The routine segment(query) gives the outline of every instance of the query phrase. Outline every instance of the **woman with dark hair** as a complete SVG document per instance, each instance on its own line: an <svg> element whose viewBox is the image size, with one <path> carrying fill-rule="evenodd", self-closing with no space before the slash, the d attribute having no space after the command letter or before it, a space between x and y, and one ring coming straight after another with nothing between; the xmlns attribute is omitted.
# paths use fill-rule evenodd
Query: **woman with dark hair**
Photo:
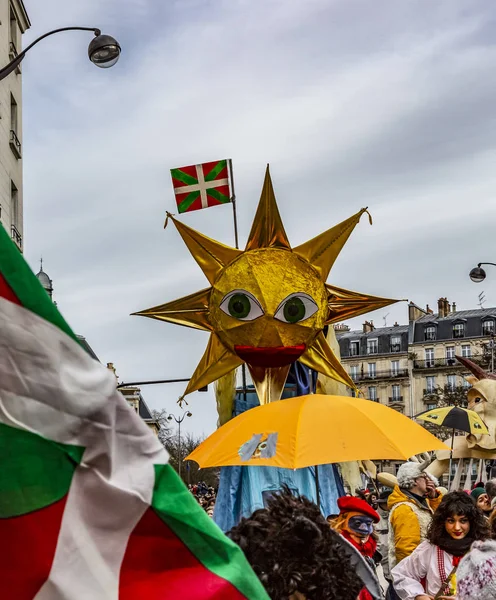
<svg viewBox="0 0 496 600"><path fill-rule="evenodd" d="M413 600L452 599L456 592L456 571L462 558L469 550L474 541L487 539L490 535L487 520L469 495L463 492L452 492L445 496L434 515L427 534L427 540L420 544L412 554L403 560L391 571L395 590L401 600Z"/></svg>

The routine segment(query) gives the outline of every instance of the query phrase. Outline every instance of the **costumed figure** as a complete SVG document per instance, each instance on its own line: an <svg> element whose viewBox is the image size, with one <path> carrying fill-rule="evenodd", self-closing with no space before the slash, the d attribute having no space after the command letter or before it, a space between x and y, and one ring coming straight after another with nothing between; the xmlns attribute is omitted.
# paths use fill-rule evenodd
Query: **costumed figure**
<svg viewBox="0 0 496 600"><path fill-rule="evenodd" d="M378 538L374 530L374 524L378 524L380 520L379 514L365 501L361 499L349 496L338 498L339 515L329 523L332 528L343 536L348 542L354 546L367 561L371 568L375 570L375 565L379 563L382 558L377 549L377 542ZM370 600L371 597L368 591L365 589L360 592L359 600Z"/></svg>
<svg viewBox="0 0 496 600"><path fill-rule="evenodd" d="M446 599L457 595L457 570L461 560L468 552L475 541L488 539L489 535L487 522L470 497L464 492L452 492L444 497L434 516L428 531L427 540L423 542L406 558L401 561L392 571L394 589L401 600L415 600Z"/></svg>
<svg viewBox="0 0 496 600"><path fill-rule="evenodd" d="M290 394L315 391L315 380L310 370L354 389L354 384L327 342L324 328L338 322L388 305L396 301L345 290L326 283L330 271L341 250L366 209L362 210L343 222L295 248L291 247L279 214L269 173L267 169L261 197L245 250L236 249L217 242L188 227L168 214L210 284L207 288L175 301L141 311L135 314L207 331L210 335L208 346L185 391L186 395L224 377L224 395L218 395L219 425L236 414L254 406L281 399L291 366L298 361L301 368L295 366L293 375L297 382ZM285 483L315 498L310 485L301 487L302 482L287 478L288 474L271 470L277 475L267 475L269 467L254 467L264 470L263 480L255 491L252 481L244 485L237 471L231 471L234 475L225 476L226 468L222 469L218 500L214 518L222 528L228 529L245 516L264 505L263 492L270 493ZM338 496L335 479L329 466L328 473L322 473L322 480L329 483L329 490L321 489L321 504L326 514L335 511L335 503ZM256 390L249 398L245 390L235 399L233 371L245 363ZM305 478L309 480L315 477L310 469L305 469Z"/></svg>

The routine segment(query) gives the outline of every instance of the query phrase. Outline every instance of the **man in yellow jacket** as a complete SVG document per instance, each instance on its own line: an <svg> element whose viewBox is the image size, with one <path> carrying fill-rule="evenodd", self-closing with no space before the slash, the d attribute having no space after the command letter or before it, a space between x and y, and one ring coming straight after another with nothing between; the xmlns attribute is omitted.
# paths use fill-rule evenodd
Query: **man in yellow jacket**
<svg viewBox="0 0 496 600"><path fill-rule="evenodd" d="M441 502L442 496L436 489L438 482L434 477L423 470L423 464L412 462L408 462L400 466L397 475L398 482L388 500L390 526L389 531L389 561L391 570L399 562L411 554L420 543L425 540L428 527L431 521L433 513Z"/></svg>

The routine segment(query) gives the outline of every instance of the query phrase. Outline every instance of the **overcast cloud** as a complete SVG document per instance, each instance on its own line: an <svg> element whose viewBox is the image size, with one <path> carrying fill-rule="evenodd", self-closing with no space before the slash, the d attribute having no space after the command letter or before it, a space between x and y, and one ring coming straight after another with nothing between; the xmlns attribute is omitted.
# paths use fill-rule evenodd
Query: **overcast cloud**
<svg viewBox="0 0 496 600"><path fill-rule="evenodd" d="M364 217L334 267L329 281L341 287L433 305L441 295L456 301L459 309L475 307L478 294L484 289L488 306L496 305L496 269L482 286L470 283L467 273L477 261L495 261L494 226L496 219L496 78L495 11L491 2L366 0L81 0L24 0L32 22L23 45L47 30L66 25L96 26L120 40L123 50L120 62L110 70L98 70L87 59L86 48L90 38L84 32L60 34L44 41L28 54L23 67L25 255L36 273L40 255L54 284L58 306L74 329L85 336L103 362L114 362L122 381L190 376L205 349L207 334L128 315L132 312L188 294L208 284L173 227L163 230L164 213L175 208L169 168L232 156L234 163L241 241L245 242L261 189L265 166L269 162L281 214L293 246L304 241L368 205L375 221L372 228ZM182 216L182 221L225 243L233 244L232 214L228 205ZM187 427L198 433L211 433L216 421L213 393L191 395L189 406L194 414ZM174 411L182 385L143 388L149 406ZM405 303L370 315L378 325L408 320Z"/></svg>

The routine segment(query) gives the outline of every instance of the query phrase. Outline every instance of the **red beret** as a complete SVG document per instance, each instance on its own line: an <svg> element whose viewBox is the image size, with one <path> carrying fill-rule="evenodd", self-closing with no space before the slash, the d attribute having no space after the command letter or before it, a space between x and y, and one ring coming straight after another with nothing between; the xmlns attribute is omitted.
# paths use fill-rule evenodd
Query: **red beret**
<svg viewBox="0 0 496 600"><path fill-rule="evenodd" d="M378 513L365 501L359 498L349 496L345 496L338 499L337 503L341 513L352 512L359 512L370 517L377 523L380 521L380 517Z"/></svg>

